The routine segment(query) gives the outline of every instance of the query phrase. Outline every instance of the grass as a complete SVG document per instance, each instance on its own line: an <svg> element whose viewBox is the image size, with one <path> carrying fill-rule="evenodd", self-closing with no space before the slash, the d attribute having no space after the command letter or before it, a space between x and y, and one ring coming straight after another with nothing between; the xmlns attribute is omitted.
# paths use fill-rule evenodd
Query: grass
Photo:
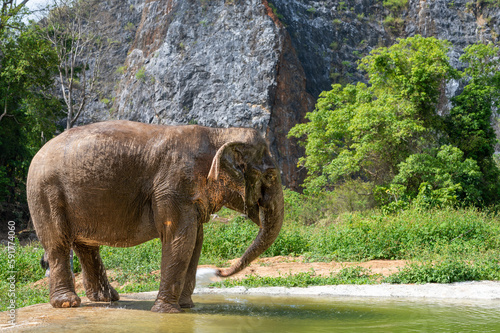
<svg viewBox="0 0 500 333"><path fill-rule="evenodd" d="M304 255L311 258L323 258L323 260L352 261L364 261L374 259L414 259L425 253L437 255L447 253L451 247L455 252L461 251L467 255L500 250L500 224L498 219L473 209L446 209L425 211L411 209L395 215L385 215L377 211L370 211L363 213L345 213L325 223L327 224L304 226L289 220L285 221L282 230L275 243L262 255L266 256L287 255ZM216 223L208 224L205 228L205 237L203 251L206 260L226 260L241 256L257 233L257 227L239 217L224 224Z"/></svg>
<svg viewBox="0 0 500 333"><path fill-rule="evenodd" d="M391 215L386 215L377 210L370 209L360 213L329 211L323 199L308 199L292 193L286 193L286 216L282 230L276 241L262 256L288 255L297 256L302 255L305 261L365 261L373 259L406 259L411 263L397 273L383 279L362 268L346 268L337 274L325 277L311 272L270 278L249 276L240 281L224 280L222 286L242 285L249 286L299 286L333 284L390 282L395 283L418 283L437 282L444 283L475 280L500 280L500 221L497 216L473 209L457 209L421 210L413 208ZM104 246L100 250L106 268L111 271L110 280L120 283L119 293L157 290L159 283L158 274L151 274L160 270L161 242L157 239L132 248L115 248ZM218 213L220 221L213 221L204 225L205 235L200 264L213 264L226 267L228 260L241 256L258 232L258 227L235 212L224 210ZM32 284L45 276L38 263L43 251L38 243L22 246L16 244L16 294L18 307L48 301L48 287L36 287ZM0 310L6 310L9 287L7 280L9 276L7 246L0 246ZM75 270L80 271L80 264L75 260ZM311 222L312 214L317 220Z"/></svg>
<svg viewBox="0 0 500 333"><path fill-rule="evenodd" d="M8 280L14 273L15 277L15 289L16 303L17 307L21 307L42 302L48 302L48 290L40 290L29 287L31 283L43 278L45 273L39 265L39 261L44 251L39 244L35 244L26 246L21 246L17 240L15 246L15 271L13 274L9 266L8 254L8 250L7 246L0 246L0 311L5 311L11 298L9 295L11 292L10 284Z"/></svg>
<svg viewBox="0 0 500 333"><path fill-rule="evenodd" d="M373 284L378 283L379 275L371 274L370 270L357 266L343 268L338 274L330 274L330 276L323 276L317 275L313 270L309 272L304 272L275 277L263 277L252 275L246 277L240 280L225 280L211 284L214 287L227 287L244 286L248 288L259 287L270 287L274 286L291 287L302 287L324 285L355 284Z"/></svg>

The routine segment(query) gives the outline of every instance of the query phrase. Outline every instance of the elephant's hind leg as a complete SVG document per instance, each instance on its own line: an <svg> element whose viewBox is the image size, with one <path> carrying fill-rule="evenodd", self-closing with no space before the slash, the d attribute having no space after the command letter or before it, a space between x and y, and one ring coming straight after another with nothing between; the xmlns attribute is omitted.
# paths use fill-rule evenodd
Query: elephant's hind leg
<svg viewBox="0 0 500 333"><path fill-rule="evenodd" d="M92 301L109 302L119 300L119 294L109 283L102 260L101 259L98 246L91 246L75 243L73 247L81 263L82 269L83 282L87 297Z"/></svg>
<svg viewBox="0 0 500 333"><path fill-rule="evenodd" d="M59 247L53 247L46 250L50 268L49 289L50 287L50 302L52 306L57 308L76 307L80 305L81 301L75 292L75 288L72 277L69 259L69 254L70 250L69 246L61 246Z"/></svg>
<svg viewBox="0 0 500 333"><path fill-rule="evenodd" d="M50 302L52 306L57 308L66 307L76 307L80 305L81 301L75 292L75 288L70 267L70 260L71 234L65 212L65 202L63 193L60 191L60 187L55 185L45 185L44 187L39 186L32 189L31 198L30 209L32 213L33 222L37 232L38 237L45 250L50 269L49 287L50 291Z"/></svg>

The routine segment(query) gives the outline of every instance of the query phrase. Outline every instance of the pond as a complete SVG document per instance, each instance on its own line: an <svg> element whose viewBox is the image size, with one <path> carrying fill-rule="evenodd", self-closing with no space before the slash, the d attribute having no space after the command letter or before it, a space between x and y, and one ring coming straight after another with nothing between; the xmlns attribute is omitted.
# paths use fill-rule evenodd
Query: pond
<svg viewBox="0 0 500 333"><path fill-rule="evenodd" d="M53 309L45 308L47 312L55 312L60 314L49 320L41 320L40 325L23 327L22 332L215 332L385 332L500 332L500 300L440 300L380 298L271 296L225 295L201 295L192 296L197 307L182 314L158 314L149 311L153 303L152 299L144 300L130 296L112 305L106 304L101 307L95 307L95 303L72 309Z"/></svg>

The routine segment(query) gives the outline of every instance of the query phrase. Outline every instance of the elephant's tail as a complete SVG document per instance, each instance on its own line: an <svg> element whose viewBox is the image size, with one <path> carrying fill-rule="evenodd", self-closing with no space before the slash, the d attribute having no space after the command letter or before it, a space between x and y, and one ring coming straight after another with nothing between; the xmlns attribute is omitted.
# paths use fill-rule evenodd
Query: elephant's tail
<svg viewBox="0 0 500 333"><path fill-rule="evenodd" d="M47 258L47 254L45 251L40 260L40 264L43 269L47 271L46 274L47 277L50 266L49 268L49 263ZM70 253L70 263L71 271L72 273L74 269L73 260L73 251L71 248Z"/></svg>
<svg viewBox="0 0 500 333"><path fill-rule="evenodd" d="M46 253L44 253L41 258L40 260L40 264L43 269L45 270L49 269L49 263L46 257Z"/></svg>

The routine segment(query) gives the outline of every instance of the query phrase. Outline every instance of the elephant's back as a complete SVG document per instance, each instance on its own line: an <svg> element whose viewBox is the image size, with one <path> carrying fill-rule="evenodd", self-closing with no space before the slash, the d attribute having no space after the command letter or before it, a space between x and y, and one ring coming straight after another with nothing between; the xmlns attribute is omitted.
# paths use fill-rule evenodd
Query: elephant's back
<svg viewBox="0 0 500 333"><path fill-rule="evenodd" d="M159 129L150 125L125 121L111 121L83 126L71 129L54 138L42 147L32 160L28 177L28 183L53 181L53 177L65 183L77 183L81 182L94 183L119 180L131 176L155 163L153 153L150 146L155 144L153 138Z"/></svg>

